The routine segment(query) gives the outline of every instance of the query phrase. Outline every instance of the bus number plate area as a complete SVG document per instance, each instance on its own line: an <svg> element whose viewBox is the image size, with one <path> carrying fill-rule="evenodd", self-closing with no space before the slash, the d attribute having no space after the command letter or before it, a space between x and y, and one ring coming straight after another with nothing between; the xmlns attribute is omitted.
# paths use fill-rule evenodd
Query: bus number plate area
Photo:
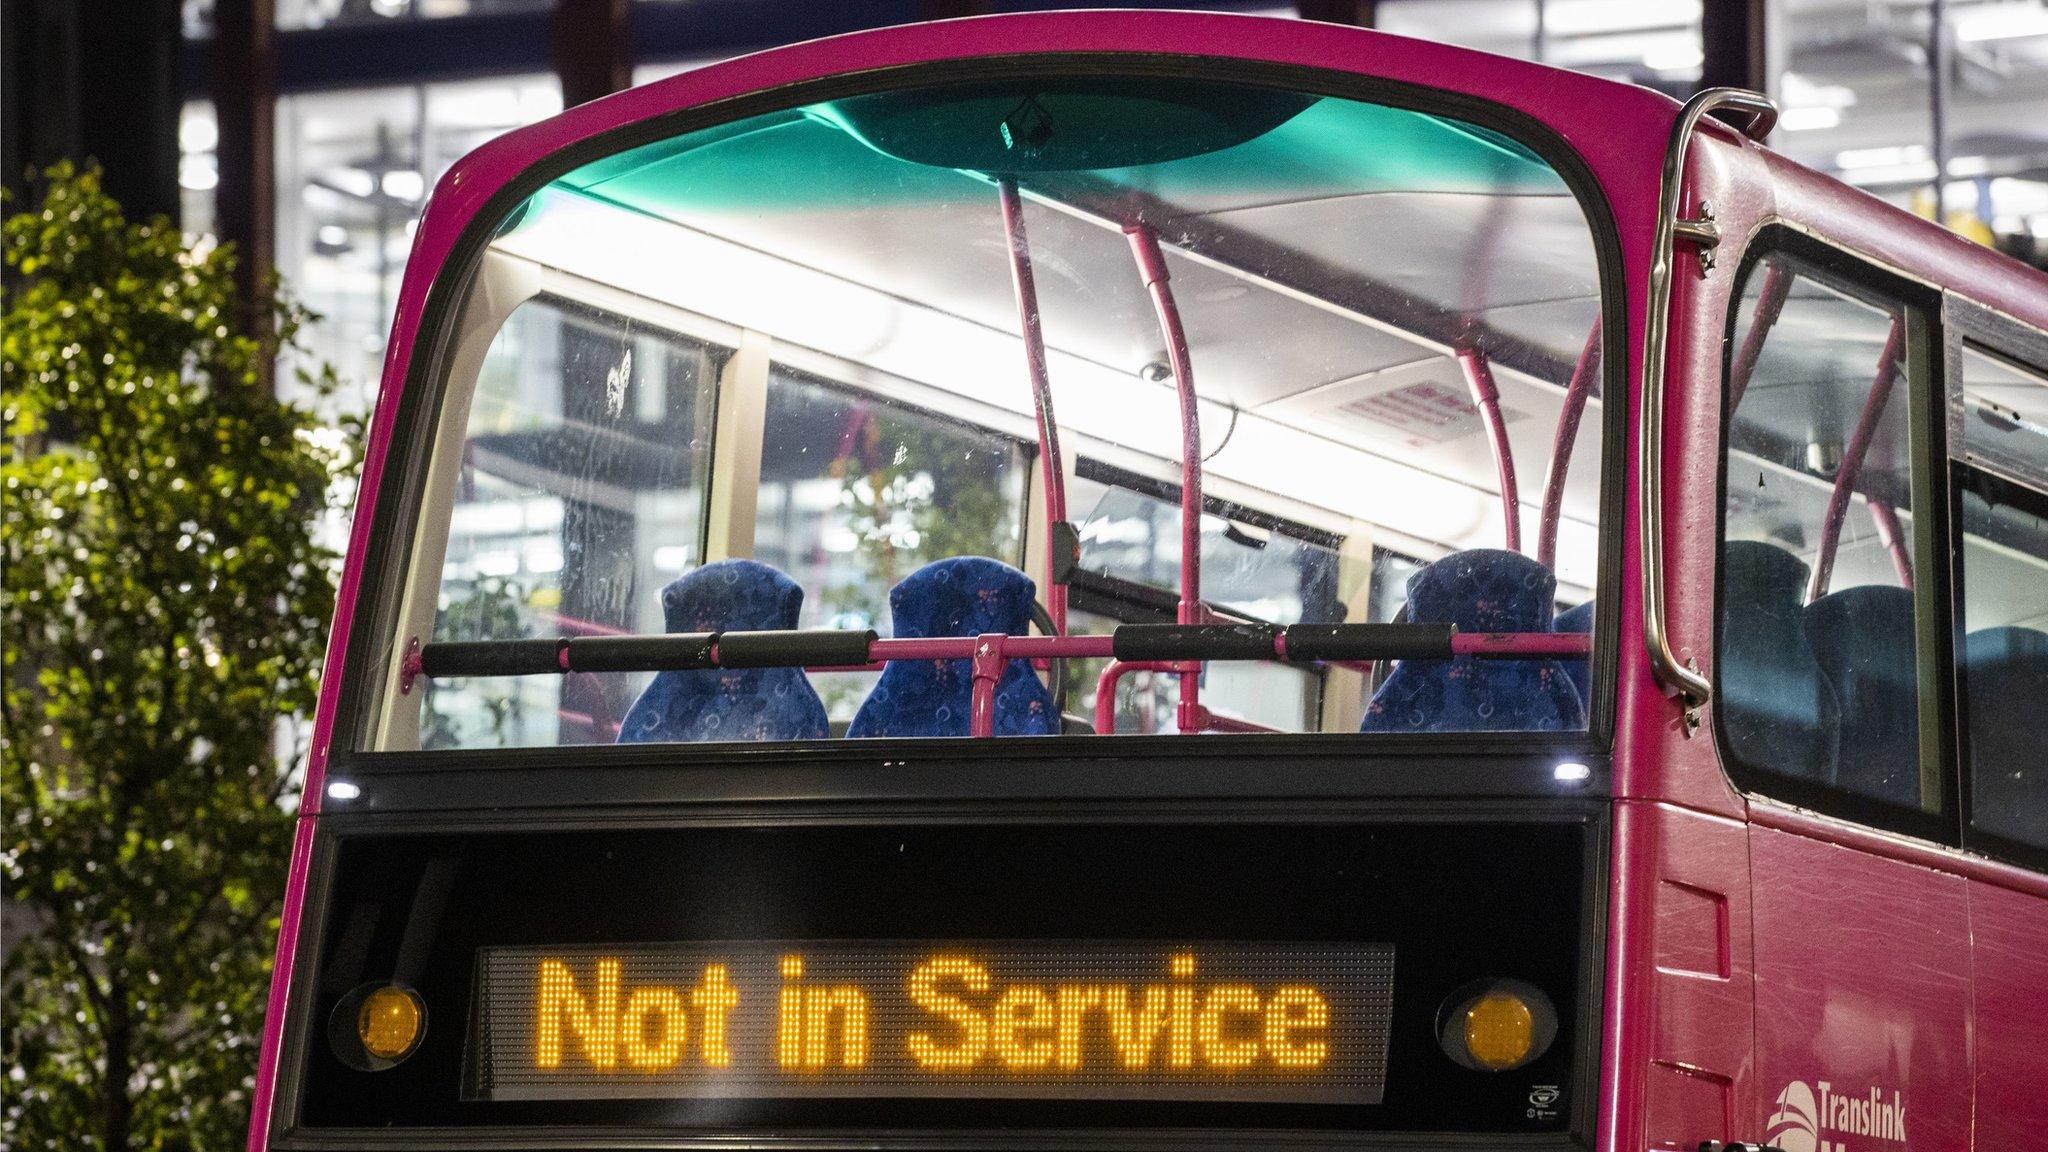
<svg viewBox="0 0 2048 1152"><path fill-rule="evenodd" d="M1057 942L737 941L624 947L496 948L479 952L476 1040L466 1079L470 1097L498 1100L664 1097L815 1097L826 1096L1080 1098L1378 1104L1382 1098L1393 989L1393 949L1385 945Z"/></svg>

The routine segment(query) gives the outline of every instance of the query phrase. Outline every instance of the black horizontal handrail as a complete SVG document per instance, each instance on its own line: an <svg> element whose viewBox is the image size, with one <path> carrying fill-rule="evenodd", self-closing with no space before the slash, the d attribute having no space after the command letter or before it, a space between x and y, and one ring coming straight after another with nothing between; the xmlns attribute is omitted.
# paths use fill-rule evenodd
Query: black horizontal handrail
<svg viewBox="0 0 2048 1152"><path fill-rule="evenodd" d="M899 638L882 639L873 631L826 629L574 637L488 641L438 641L416 648L404 670L407 686L413 677L446 678L613 672L647 672L786 667L873 667L893 660L964 659L991 656L990 645L1004 658L1113 658L1126 661L1282 661L1299 663L1453 658L1519 659L1584 656L1590 649L1590 637L1578 634L1528 633L1459 633L1453 625L1394 623L1268 625L1218 622L1214 624L1122 624L1109 635Z"/></svg>

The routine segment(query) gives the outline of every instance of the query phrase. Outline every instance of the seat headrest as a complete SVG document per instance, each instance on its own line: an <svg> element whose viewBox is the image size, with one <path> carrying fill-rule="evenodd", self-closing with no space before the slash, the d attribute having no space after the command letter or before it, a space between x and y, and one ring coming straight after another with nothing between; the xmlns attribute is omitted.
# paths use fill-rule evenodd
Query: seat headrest
<svg viewBox="0 0 2048 1152"><path fill-rule="evenodd" d="M1965 660L1973 665L2006 660L2021 660L2033 662L2048 661L2048 634L2012 625L1984 629L1968 634L1965 641Z"/></svg>
<svg viewBox="0 0 2048 1152"><path fill-rule="evenodd" d="M1021 571L997 561L978 557L958 557L929 563L901 581L889 594L895 637L973 636L988 633L1027 634L1036 590L1033 581Z"/></svg>
<svg viewBox="0 0 2048 1152"><path fill-rule="evenodd" d="M1830 593L1807 605L1804 611L1810 642L1818 649L1832 649L1852 645L1880 647L1887 651L1903 651L1909 663L1913 657L1914 613L1913 593L1892 585L1865 584Z"/></svg>
<svg viewBox="0 0 2048 1152"><path fill-rule="evenodd" d="M745 559L725 559L699 567L668 584L660 595L668 633L787 630L796 628L804 596L800 586L774 567Z"/></svg>
<svg viewBox="0 0 2048 1152"><path fill-rule="evenodd" d="M1536 560L1515 552L1493 549L1472 549L1451 554L1414 573L1408 581L1408 619L1417 623L1452 623L1463 632L1526 632L1549 631L1554 613L1555 577Z"/></svg>
<svg viewBox="0 0 2048 1152"><path fill-rule="evenodd" d="M1595 623L1598 603L1594 600L1588 600L1557 615L1553 621L1552 630L1559 633L1568 633L1591 634Z"/></svg>
<svg viewBox="0 0 2048 1152"><path fill-rule="evenodd" d="M1792 553L1776 545L1757 541L1731 540L1724 547L1724 579L1726 588L1741 588L1748 603L1782 602L1797 605L1803 602L1809 567Z"/></svg>

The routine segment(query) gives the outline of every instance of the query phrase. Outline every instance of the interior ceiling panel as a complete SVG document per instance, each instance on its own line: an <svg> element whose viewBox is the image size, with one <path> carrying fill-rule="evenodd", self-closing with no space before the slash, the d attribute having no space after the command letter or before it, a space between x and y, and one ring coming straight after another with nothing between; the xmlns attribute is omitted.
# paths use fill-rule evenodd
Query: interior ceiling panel
<svg viewBox="0 0 2048 1152"><path fill-rule="evenodd" d="M1321 263L1347 270L1442 308L1465 312L1598 294L1597 267L1584 215L1569 195L1516 195L1389 192L1269 205L1220 213L1222 223L1298 252L1314 252Z"/></svg>
<svg viewBox="0 0 2048 1152"><path fill-rule="evenodd" d="M1552 170L1527 150L1488 132L1405 111L1323 100L1248 145L1147 168L1029 174L1020 181L1047 345L1123 372L1142 374L1165 359L1159 328L1120 222L1136 216L1159 227L1201 394L1382 455L1411 460L1426 443L1430 470L1488 492L1497 486L1496 465L1459 368L1442 348L1474 331L1492 356L1528 508L1539 499L1565 381L1598 312L1598 270L1583 211ZM989 178L885 155L824 115L792 115L764 126L599 167L574 182L583 194L1010 334L1018 323L998 198ZM1597 412L1583 424L1566 507L1583 520L1597 504Z"/></svg>

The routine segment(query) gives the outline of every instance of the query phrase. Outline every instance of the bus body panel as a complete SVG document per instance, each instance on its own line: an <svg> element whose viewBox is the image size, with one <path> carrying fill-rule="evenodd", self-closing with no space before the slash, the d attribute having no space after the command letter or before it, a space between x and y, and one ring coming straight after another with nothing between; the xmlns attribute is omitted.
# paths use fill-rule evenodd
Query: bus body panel
<svg viewBox="0 0 2048 1152"><path fill-rule="evenodd" d="M1792 1080L1853 1093L1900 1091L1916 1148L1968 1147L1974 1106L1979 1149L2031 1148L2048 1119L2039 1085L2048 1036L2031 1006L2048 974L2048 878L1743 800L1721 770L1710 731L1687 731L1676 703L1654 679L1643 646L1633 485L1629 511L1606 529L1620 534L1623 580L1603 592L1620 600L1613 773L1614 811L1596 1148L1695 1148L1702 1139L1764 1139ZM351 625L364 570L388 543L372 531L399 405L427 347L417 342L431 293L460 290L456 240L527 169L609 130L691 108L835 74L973 57L1097 51L1232 58L1376 76L1504 104L1544 122L1581 150L1617 225L1626 320L1628 400L1638 399L1659 163L1677 105L1656 93L1535 65L1354 29L1208 13L1045 13L886 29L749 56L601 100L488 143L439 181L416 236L386 357L316 719L255 1094L250 1152L268 1148L281 1037ZM1676 258L1666 424L1666 584L1674 646L1712 673L1723 332L1741 248L1774 215L1800 221L1869 256L2048 329L2048 279L1712 127L1694 139L1684 215L1711 199L1724 234L1718 269L1703 279L1689 250Z"/></svg>
<svg viewBox="0 0 2048 1152"><path fill-rule="evenodd" d="M1853 1147L1969 1148L1971 1121L1970 1046L1970 930L1966 881L1955 875L1858 851L1799 833L1753 826L1751 840L1755 908L1758 1131L1767 1133L1808 1108L1817 1138ZM1873 1098L1886 1107L1903 1102L1905 1141L1896 1140L1881 1114L1868 1124L1861 1115ZM1833 1100L1857 1106L1845 1113Z"/></svg>
<svg viewBox="0 0 2048 1152"><path fill-rule="evenodd" d="M1664 521L1665 599L1671 641L1681 660L1692 659L1711 676L1718 462L1698 445L1719 443L1719 329L1710 341L1689 328L1687 317L1723 315L1733 278L1724 263L1717 274L1701 277L1695 255L1682 247L1675 257L1670 312L1673 322L1666 363ZM1631 481L1626 533L1620 660L1617 712L1616 794L1674 803L1737 819L1744 813L1743 801L1720 768L1709 732L1687 729L1673 700L1651 671L1642 636L1637 513ZM1709 202L1727 237L1743 236L1745 223L1768 210L1767 190L1751 181L1760 168L1759 147L1732 139L1732 130L1702 130L1690 146L1683 214L1696 216L1699 203ZM1629 419L1628 467L1636 467L1635 419ZM1631 371L1630 389L1640 388L1640 369ZM1713 381L1711 388L1694 386L1694 381Z"/></svg>
<svg viewBox="0 0 2048 1152"><path fill-rule="evenodd" d="M2043 1062L2038 1014L2028 1011L2017 989L2040 986L2048 880L2027 871L1765 801L1747 799L1755 932L1755 1090L1746 1139L1788 1139L1799 1147L1904 1148L1878 1133L1884 1113L1866 1102L1901 1103L1904 1132L1913 1149L2032 1147L2038 1140ZM1683 473L1667 476L1667 591L1674 643L1710 670L1715 622L1726 333L1742 255L1759 230L1778 222L1821 238L1891 272L1960 293L2037 326L2048 326L2048 277L1854 189L1765 151L1707 138L1695 144L1685 216L1709 199L1724 237L1713 272L1702 278L1692 257L1679 256L1673 295L1667 460ZM1726 779L1710 731L1671 751L1666 781ZM1999 932L1985 933L1978 907L1997 908ZM1617 769L1618 788L1646 783Z"/></svg>
<svg viewBox="0 0 2048 1152"><path fill-rule="evenodd" d="M447 266L460 236L501 190L528 169L576 143L638 121L825 76L951 59L1060 52L1121 52L1225 58L1349 72L1458 93L1516 109L1547 124L1575 146L1600 185L1616 228L1623 268L1619 292L1626 308L1627 380L1639 380L1658 161L1677 103L1647 90L1515 60L1358 29L1227 15L1150 12L1025 14L883 29L779 49L708 67L572 109L558 117L493 140L460 161L436 184L417 230L396 310L365 454L313 735L252 1109L249 1152L268 1148L281 1042L316 827L333 740L337 704L364 570L387 544L372 532L396 422L416 360L433 352L415 343L431 292L463 271ZM1633 712L1657 745L1673 735L1679 710L1650 677L1639 630L1624 625L1617 634L1621 684L1617 718L1617 763L1630 758L1621 748L1642 743L1624 717ZM1599 1148L1619 1151L1635 1121L1608 1124L1615 1094L1638 1079L1603 1077ZM1641 1067L1634 1044L1604 1054L1623 1070ZM1623 571L1636 563L1633 520L1623 520ZM1637 597L1623 580L1623 620L1635 619ZM1650 747L1639 747L1634 758L1641 764L1658 758Z"/></svg>
<svg viewBox="0 0 2048 1152"><path fill-rule="evenodd" d="M683 74L569 110L560 116L492 140L461 160L436 184L416 233L397 307L372 422L315 725L306 789L308 813L317 815L333 731L334 713L364 566L378 545L370 532L397 417L416 360L433 352L414 345L431 290L457 291L461 269L443 269L465 229L504 187L547 157L611 130L668 114L820 77L962 58L1072 52L1118 52L1244 60L1366 75L1465 95L1525 112L1575 144L1597 139L1602 146L1581 153L1607 200L1618 233L1624 269L1623 292L1629 312L1629 380L1638 379L1644 282L1651 240L1658 147L1677 105L1647 90L1463 49L1360 30L1277 20L1194 13L1078 13L993 17L884 29L770 51ZM1632 667L1630 629L1621 629L1622 667ZM1641 687L1656 692L1645 671ZM1625 543L1624 567L1633 560Z"/></svg>
<svg viewBox="0 0 2048 1152"><path fill-rule="evenodd" d="M1625 925L1617 919L1612 931L1627 938L1638 957L1620 978L1633 995L1618 1008L1634 1024L1629 1029L1638 1063L1616 1067L1617 1079L1642 1083L1642 1142L1624 1139L1624 1129L1612 1132L1613 1146L1692 1151L1705 1139L1741 1140L1751 1087L1752 1018L1749 872L1745 825L1738 821L1657 802L1622 800L1616 803L1616 880L1635 886L1631 902L1641 913Z"/></svg>
<svg viewBox="0 0 2048 1152"><path fill-rule="evenodd" d="M1976 1126L1973 1146L1980 1152L2021 1152L2039 1147L2043 1131L2048 1131L2048 1091L2043 1090L2043 1054L2048 1052L2048 1014L2041 1010L2041 993L2048 983L2048 900L1973 877L1968 883L1974 993L1972 1016L1975 1065Z"/></svg>

